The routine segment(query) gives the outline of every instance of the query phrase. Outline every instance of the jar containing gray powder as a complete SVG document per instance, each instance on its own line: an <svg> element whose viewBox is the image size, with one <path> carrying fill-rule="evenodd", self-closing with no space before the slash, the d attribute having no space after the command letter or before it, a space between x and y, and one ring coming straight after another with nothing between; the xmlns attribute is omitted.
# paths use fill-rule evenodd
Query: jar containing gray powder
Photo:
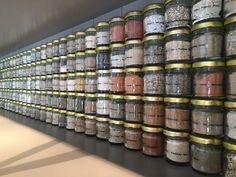
<svg viewBox="0 0 236 177"><path fill-rule="evenodd" d="M125 96L126 102L125 109L126 113L125 116L125 120L129 122L142 122L143 118L143 107L142 96L132 96L130 95L128 96L129 95Z"/></svg>
<svg viewBox="0 0 236 177"><path fill-rule="evenodd" d="M125 55L125 45L122 43L115 43L110 45L110 64L111 68L122 68L124 67Z"/></svg>
<svg viewBox="0 0 236 177"><path fill-rule="evenodd" d="M102 116L107 116L108 118L110 111L110 101L109 94L97 94L96 110L96 114Z"/></svg>
<svg viewBox="0 0 236 177"><path fill-rule="evenodd" d="M76 65L76 71L82 72L85 71L85 52L77 52L76 55L76 62L75 67Z"/></svg>
<svg viewBox="0 0 236 177"><path fill-rule="evenodd" d="M236 102L232 102L229 101L225 102L225 107L227 111L226 112L224 126L225 124L225 132L224 132L227 137L233 140L236 140Z"/></svg>
<svg viewBox="0 0 236 177"><path fill-rule="evenodd" d="M123 95L110 95L111 102L110 105L110 112L109 117L115 120L120 120L118 119L124 120L125 116L125 100Z"/></svg>
<svg viewBox="0 0 236 177"><path fill-rule="evenodd" d="M66 129L73 130L74 130L75 126L75 112L69 111L67 111L66 114L67 114L66 119Z"/></svg>
<svg viewBox="0 0 236 177"><path fill-rule="evenodd" d="M87 115L85 117L85 134L88 135L96 135L96 118L95 116Z"/></svg>
<svg viewBox="0 0 236 177"><path fill-rule="evenodd" d="M85 109L84 111L85 107L85 98L86 100L85 95L84 93L76 93L75 106L75 112L82 113L84 113Z"/></svg>
<svg viewBox="0 0 236 177"><path fill-rule="evenodd" d="M60 92L59 103L59 107L57 108L62 109L66 110L67 106L67 93L65 92Z"/></svg>
<svg viewBox="0 0 236 177"><path fill-rule="evenodd" d="M228 62L227 60L226 67L227 65L226 79L227 83L226 81L226 95L227 99L231 100L236 101L236 60L229 60Z"/></svg>
<svg viewBox="0 0 236 177"><path fill-rule="evenodd" d="M226 141L223 143L224 147L223 163L223 165L224 163L223 168L224 177L234 177L236 173L236 145L235 143L228 141Z"/></svg>
<svg viewBox="0 0 236 177"><path fill-rule="evenodd" d="M52 119L53 113L52 108L48 107L46 109L46 121L45 119L46 123L52 123Z"/></svg>
<svg viewBox="0 0 236 177"><path fill-rule="evenodd" d="M229 58L236 57L236 49L235 51L236 45L236 15L232 16L231 16L226 19L224 23L226 31L225 29L225 54L227 58Z"/></svg>
<svg viewBox="0 0 236 177"><path fill-rule="evenodd" d="M58 57L53 57L52 61L53 59L52 64L52 72L53 74L57 74L60 73L60 58Z"/></svg>
<svg viewBox="0 0 236 177"><path fill-rule="evenodd" d="M67 110L70 111L75 111L75 107L76 93L74 92L67 92Z"/></svg>
<svg viewBox="0 0 236 177"><path fill-rule="evenodd" d="M66 66L67 70L67 72L75 72L76 70L76 55L74 54L68 54L67 57L67 61L65 62L67 62Z"/></svg>
<svg viewBox="0 0 236 177"><path fill-rule="evenodd" d="M97 130L96 136L97 138L106 140L107 139L109 138L109 120L108 118L98 117L96 119L96 132Z"/></svg>
<svg viewBox="0 0 236 177"><path fill-rule="evenodd" d="M85 115L80 113L76 113L75 116L76 117L75 122L75 130L74 128L75 132L80 133L84 133L85 131Z"/></svg>
<svg viewBox="0 0 236 177"><path fill-rule="evenodd" d="M108 122L110 123L109 128L109 141L110 143L119 144L123 144L124 142L124 123L123 121L111 120Z"/></svg>
<svg viewBox="0 0 236 177"><path fill-rule="evenodd" d="M97 90L97 81L96 72L86 72L85 75L86 73L85 84L85 92L88 93L95 93Z"/></svg>
<svg viewBox="0 0 236 177"><path fill-rule="evenodd" d="M67 49L66 45L67 43L67 39L63 37L64 38L60 38L59 41L59 56L67 55Z"/></svg>
<svg viewBox="0 0 236 177"><path fill-rule="evenodd" d="M224 0L224 17L227 18L227 17L232 15L236 13L236 0Z"/></svg>
<svg viewBox="0 0 236 177"><path fill-rule="evenodd" d="M59 45L58 47L59 43L59 40L55 39L57 40L53 40L52 52L52 56L55 57L59 56Z"/></svg>
<svg viewBox="0 0 236 177"><path fill-rule="evenodd" d="M76 51L85 51L85 32L80 31L76 33L75 46Z"/></svg>
<svg viewBox="0 0 236 177"><path fill-rule="evenodd" d="M60 112L58 120L58 126L61 127L66 127L66 110L60 110Z"/></svg>

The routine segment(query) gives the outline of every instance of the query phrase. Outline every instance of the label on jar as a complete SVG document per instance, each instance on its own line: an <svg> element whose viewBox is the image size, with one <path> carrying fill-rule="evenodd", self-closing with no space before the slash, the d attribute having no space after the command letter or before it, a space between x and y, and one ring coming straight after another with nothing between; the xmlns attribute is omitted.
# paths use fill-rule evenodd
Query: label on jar
<svg viewBox="0 0 236 177"><path fill-rule="evenodd" d="M96 36L86 36L85 39L85 45L87 49L89 48L94 49L92 48L96 48Z"/></svg>
<svg viewBox="0 0 236 177"><path fill-rule="evenodd" d="M84 51L85 49L85 39L76 39L75 43L76 51Z"/></svg>
<svg viewBox="0 0 236 177"><path fill-rule="evenodd" d="M122 55L111 55L111 66L114 67L124 67L125 54L124 56L124 54Z"/></svg>
<svg viewBox="0 0 236 177"><path fill-rule="evenodd" d="M67 90L70 91L74 91L75 89L75 80L67 80Z"/></svg>
<svg viewBox="0 0 236 177"><path fill-rule="evenodd" d="M60 83L60 89L61 91L65 91L67 87L67 83L66 85L67 82L65 80L61 80Z"/></svg>
<svg viewBox="0 0 236 177"><path fill-rule="evenodd" d="M56 114L57 115L53 115L52 124L57 125L58 123L58 115Z"/></svg>
<svg viewBox="0 0 236 177"><path fill-rule="evenodd" d="M96 104L96 110L97 114L104 115L109 115L110 109L110 104L109 106L110 102L109 100L98 100Z"/></svg>
<svg viewBox="0 0 236 177"><path fill-rule="evenodd" d="M164 20L165 20L164 16L160 15L156 14L158 15L151 15L147 17L144 18L144 27L145 35L151 33L164 33L165 31L165 27Z"/></svg>
<svg viewBox="0 0 236 177"><path fill-rule="evenodd" d="M108 77L98 77L97 86L99 91L109 91L110 89L110 78Z"/></svg>
<svg viewBox="0 0 236 177"><path fill-rule="evenodd" d="M105 44L109 44L109 38L110 40L109 32L97 32L96 40L98 45Z"/></svg>
<svg viewBox="0 0 236 177"><path fill-rule="evenodd" d="M236 55L236 49L235 51L236 45L236 30L234 29L232 30L227 33L226 34L226 38L225 42L226 41L225 45L226 47L225 46L226 50L226 54L227 56Z"/></svg>

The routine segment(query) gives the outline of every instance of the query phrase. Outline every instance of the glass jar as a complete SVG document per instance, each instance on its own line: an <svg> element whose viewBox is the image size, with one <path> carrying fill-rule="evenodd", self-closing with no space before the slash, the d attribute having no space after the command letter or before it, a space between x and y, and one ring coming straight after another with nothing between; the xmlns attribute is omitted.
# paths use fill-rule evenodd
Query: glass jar
<svg viewBox="0 0 236 177"><path fill-rule="evenodd" d="M67 113L66 115L66 110L60 110L60 112L58 120L58 126L61 127L66 127L66 119Z"/></svg>
<svg viewBox="0 0 236 177"><path fill-rule="evenodd" d="M52 74L52 59L47 59L46 62L46 74Z"/></svg>
<svg viewBox="0 0 236 177"><path fill-rule="evenodd" d="M125 90L126 94L142 94L143 92L143 76L142 69L138 68L128 68L124 71L126 71L125 82Z"/></svg>
<svg viewBox="0 0 236 177"><path fill-rule="evenodd" d="M67 76L67 85L66 83L67 87L67 91L75 91L75 80L76 76L75 73L68 73Z"/></svg>
<svg viewBox="0 0 236 177"><path fill-rule="evenodd" d="M201 21L204 21L212 19L221 19L222 13L222 0L193 0L193 3L191 12L192 24L194 24Z"/></svg>
<svg viewBox="0 0 236 177"><path fill-rule="evenodd" d="M67 56L60 56L60 73L66 73L67 71Z"/></svg>
<svg viewBox="0 0 236 177"><path fill-rule="evenodd" d="M74 54L68 54L67 57L67 61L65 62L67 62L66 66L67 70L67 72L75 72L76 70L76 55Z"/></svg>
<svg viewBox="0 0 236 177"><path fill-rule="evenodd" d="M107 118L97 117L96 120L96 137L100 139L104 139L105 140L109 138L109 119Z"/></svg>
<svg viewBox="0 0 236 177"><path fill-rule="evenodd" d="M178 131L189 131L190 129L190 120L191 112L189 102L190 100L186 98L182 98L166 97L164 100L166 104L165 111L165 128Z"/></svg>
<svg viewBox="0 0 236 177"><path fill-rule="evenodd" d="M42 60L47 59L47 54L46 50L47 46L45 45L41 45L40 56L41 61Z"/></svg>
<svg viewBox="0 0 236 177"><path fill-rule="evenodd" d="M107 22L99 22L98 24L97 22L96 29L96 43L97 47L99 45L109 45L110 41L109 40L110 36L109 29L109 23Z"/></svg>
<svg viewBox="0 0 236 177"><path fill-rule="evenodd" d="M236 118L235 120L236 114L236 102L232 102L228 101L226 102L225 103L226 113L225 117L224 126L225 126L224 128L225 132L224 130L225 136L226 136L231 139L234 140L236 140Z"/></svg>
<svg viewBox="0 0 236 177"><path fill-rule="evenodd" d="M80 113L84 113L85 111L85 98L86 100L85 95L84 93L76 93L75 106L75 112Z"/></svg>
<svg viewBox="0 0 236 177"><path fill-rule="evenodd" d="M223 8L224 12L224 17L226 18L236 13L236 1L234 0L224 0L224 10Z"/></svg>
<svg viewBox="0 0 236 177"><path fill-rule="evenodd" d="M69 111L75 111L75 105L76 97L76 93L71 92L67 92L67 108L65 108Z"/></svg>
<svg viewBox="0 0 236 177"><path fill-rule="evenodd" d="M80 32L82 31L76 33L75 44L75 50L78 51L85 51L85 32Z"/></svg>
<svg viewBox="0 0 236 177"><path fill-rule="evenodd" d="M76 55L76 61L75 68L76 66L76 71L82 72L85 71L85 52L77 52Z"/></svg>
<svg viewBox="0 0 236 177"><path fill-rule="evenodd" d="M40 76L40 90L46 90L46 76Z"/></svg>
<svg viewBox="0 0 236 177"><path fill-rule="evenodd" d="M39 46L37 47L36 48L36 61L42 60L41 59L41 47Z"/></svg>
<svg viewBox="0 0 236 177"><path fill-rule="evenodd" d="M217 136L221 137L223 134L223 127L224 115L223 102L221 101L205 100L201 100L193 99L195 100L191 100L192 106L193 104L192 115L192 122L191 120L192 126L192 133L201 135L210 136Z"/></svg>
<svg viewBox="0 0 236 177"><path fill-rule="evenodd" d="M123 144L124 142L124 122L122 121L114 120L110 120L109 123L110 123L109 128L109 137L108 141L111 143L118 144Z"/></svg>
<svg viewBox="0 0 236 177"><path fill-rule="evenodd" d="M96 61L96 69L98 70L109 69L110 67L110 51L109 46L99 46L101 47L97 47L96 52L97 50Z"/></svg>
<svg viewBox="0 0 236 177"><path fill-rule="evenodd" d="M39 117L40 121L41 121L45 122L46 120L46 107L42 106L40 106L40 119Z"/></svg>
<svg viewBox="0 0 236 177"><path fill-rule="evenodd" d="M31 62L35 62L36 60L36 48L32 48L31 51L30 58ZM13 61L14 63L14 60ZM14 64L13 63L13 65L14 65Z"/></svg>
<svg viewBox="0 0 236 177"><path fill-rule="evenodd" d="M84 92L85 90L85 73L83 72L79 72L75 73L75 91L80 92Z"/></svg>
<svg viewBox="0 0 236 177"><path fill-rule="evenodd" d="M66 91L67 89L67 74L60 74L60 82L59 83L60 87L60 91Z"/></svg>
<svg viewBox="0 0 236 177"><path fill-rule="evenodd" d="M80 133L84 133L85 131L85 115L80 113L76 113L75 116L75 130L74 128L75 132Z"/></svg>
<svg viewBox="0 0 236 177"><path fill-rule="evenodd" d="M125 108L125 112L126 112L125 116L125 120L129 122L138 122L138 123L143 121L143 106L142 97L140 96L132 96L128 95L130 96L125 96L126 101Z"/></svg>
<svg viewBox="0 0 236 177"><path fill-rule="evenodd" d="M167 30L172 28L185 27L190 27L191 25L191 6L192 2L188 0L165 0L165 18L166 28Z"/></svg>
<svg viewBox="0 0 236 177"><path fill-rule="evenodd" d="M165 151L165 156L168 162L181 165L182 164L184 165L189 163L190 159L189 140L189 134L185 132L176 132L165 130L164 129L164 134L166 137L165 142L166 140Z"/></svg>
<svg viewBox="0 0 236 177"><path fill-rule="evenodd" d="M167 96L191 96L191 92L192 88L191 83L192 85L191 66L190 64L186 64L180 63L178 64L170 64L166 65L165 70L166 68L165 85L165 92Z"/></svg>
<svg viewBox="0 0 236 177"><path fill-rule="evenodd" d="M154 3L146 6L143 11L144 15L143 23L144 31L144 35L148 35L156 33L164 33L165 31L165 21L164 12L164 8L163 4L158 3Z"/></svg>
<svg viewBox="0 0 236 177"><path fill-rule="evenodd" d="M110 92L115 93L124 93L125 91L125 73L124 69L111 69L111 73L110 86Z"/></svg>
<svg viewBox="0 0 236 177"><path fill-rule="evenodd" d="M67 93L65 92L60 92L59 95L60 95L59 100L59 107L57 108L61 109L66 110L67 106Z"/></svg>
<svg viewBox="0 0 236 177"><path fill-rule="evenodd" d="M204 22L197 24L192 27L193 35L191 46L192 50L191 53L193 61L194 60L215 60L217 59L222 60L223 54L223 31L224 31L223 27L223 23L219 21L207 21L209 22Z"/></svg>
<svg viewBox="0 0 236 177"><path fill-rule="evenodd" d="M85 134L88 135L96 135L96 117L94 116L89 115L85 115Z"/></svg>
<svg viewBox="0 0 236 177"><path fill-rule="evenodd" d="M228 62L227 60L226 66L227 64L226 79L226 95L227 99L236 101L236 60L229 60Z"/></svg>
<svg viewBox="0 0 236 177"><path fill-rule="evenodd" d="M142 41L140 40L130 40L125 43L125 67L138 67L142 66L144 61L143 54L143 48Z"/></svg>
<svg viewBox="0 0 236 177"><path fill-rule="evenodd" d="M46 74L46 60L44 60L40 62L40 75L42 75Z"/></svg>
<svg viewBox="0 0 236 177"><path fill-rule="evenodd" d="M143 133L142 136L143 147L142 147L144 155L155 156L163 156L164 154L164 137L162 131L164 130L161 128L156 128L152 127L142 126Z"/></svg>
<svg viewBox="0 0 236 177"><path fill-rule="evenodd" d="M125 128L125 137L124 146L129 149L134 150L141 150L142 148L142 131L141 126L142 128L141 124L134 124L130 123L126 123L124 124Z"/></svg>
<svg viewBox="0 0 236 177"><path fill-rule="evenodd" d="M124 120L125 118L125 103L126 103L123 95L110 95L110 100L111 98L110 105L110 111L109 116L111 119L118 120L116 119Z"/></svg>
<svg viewBox="0 0 236 177"><path fill-rule="evenodd" d="M46 82L45 89L50 91L51 89L52 91L52 75L47 75L46 78Z"/></svg>
<svg viewBox="0 0 236 177"><path fill-rule="evenodd" d="M126 20L125 27L125 36L126 40L133 39L142 39L143 35L143 19L142 12L140 11L131 11L125 15L125 22Z"/></svg>
<svg viewBox="0 0 236 177"><path fill-rule="evenodd" d="M60 73L60 58L58 57L53 57L52 66L52 72L53 74L57 74Z"/></svg>
<svg viewBox="0 0 236 177"><path fill-rule="evenodd" d="M94 28L89 28L84 32L86 33L85 40L85 48L88 49L95 49L96 47L96 29Z"/></svg>
<svg viewBox="0 0 236 177"><path fill-rule="evenodd" d="M71 34L72 35L68 35L67 38L67 45L66 43L67 48L67 52L68 54L75 53L76 49L75 51L75 35Z"/></svg>
<svg viewBox="0 0 236 177"><path fill-rule="evenodd" d="M193 82L194 82L194 95L195 97L208 98L219 98L219 99L224 97L224 76L225 72L224 69L225 63L220 61L217 62L213 61L207 61L203 62L197 62L192 65L195 70Z"/></svg>
<svg viewBox="0 0 236 177"><path fill-rule="evenodd" d="M53 40L52 51L52 56L55 57L59 56L59 40Z"/></svg>
<svg viewBox="0 0 236 177"><path fill-rule="evenodd" d="M109 94L97 94L96 110L96 114L102 116L108 116L109 118L110 108L110 103Z"/></svg>
<svg viewBox="0 0 236 177"><path fill-rule="evenodd" d="M58 44L59 50L59 56L62 56L67 55L67 44L66 46L67 42L67 39L63 37L64 38L60 38L59 41L59 46Z"/></svg>
<svg viewBox="0 0 236 177"><path fill-rule="evenodd" d="M165 106L163 101L164 101L163 97L156 97L146 96L144 97L143 98L144 103L143 110L143 124L150 126L157 126L161 127L164 125L165 111Z"/></svg>
<svg viewBox="0 0 236 177"><path fill-rule="evenodd" d="M58 74L53 74L52 79L52 89L55 91L59 91L60 89L60 75Z"/></svg>
<svg viewBox="0 0 236 177"><path fill-rule="evenodd" d="M124 68L125 54L125 45L122 43L115 43L110 45L110 62L111 68Z"/></svg>
<svg viewBox="0 0 236 177"><path fill-rule="evenodd" d="M110 24L110 41L111 43L124 42L125 40L125 21L123 17L115 17L111 19Z"/></svg>
<svg viewBox="0 0 236 177"><path fill-rule="evenodd" d="M236 15L234 15L229 17L225 20L224 24L225 28L225 52L226 58L235 58L236 56L236 49L235 51L236 45Z"/></svg>
<svg viewBox="0 0 236 177"><path fill-rule="evenodd" d="M41 91L40 98L40 104L44 106L45 104L46 106L46 93L48 92L44 91Z"/></svg>
<svg viewBox="0 0 236 177"><path fill-rule="evenodd" d="M52 112L53 110L52 121L52 125L58 125L59 123L59 118L60 110L58 109L53 109Z"/></svg>
<svg viewBox="0 0 236 177"><path fill-rule="evenodd" d="M222 168L222 152L221 141L220 139L202 138L195 136L191 136L191 165L193 169L202 173L209 174L218 174L221 172Z"/></svg>
<svg viewBox="0 0 236 177"><path fill-rule="evenodd" d="M52 108L48 107L46 109L46 118L45 122L48 123L52 123L52 117L53 115Z"/></svg>
<svg viewBox="0 0 236 177"><path fill-rule="evenodd" d="M97 83L96 72L86 72L85 75L86 73L85 84L85 92L90 93L96 93L97 89Z"/></svg>
<svg viewBox="0 0 236 177"><path fill-rule="evenodd" d="M47 44L46 52L47 58L52 58L52 51L53 53L52 48L53 44L50 42Z"/></svg>
<svg viewBox="0 0 236 177"><path fill-rule="evenodd" d="M66 129L73 130L75 129L75 118L76 120L75 116L75 112L67 111L66 114L67 114L66 119Z"/></svg>
<svg viewBox="0 0 236 177"><path fill-rule="evenodd" d="M96 69L96 50L86 50L85 53L85 71L95 71Z"/></svg>
<svg viewBox="0 0 236 177"><path fill-rule="evenodd" d="M110 70L97 70L97 91L102 93L103 92L109 92L110 90Z"/></svg>
<svg viewBox="0 0 236 177"><path fill-rule="evenodd" d="M84 109L85 114L94 115L96 114L96 95L94 94L86 94L85 104Z"/></svg>
<svg viewBox="0 0 236 177"><path fill-rule="evenodd" d="M223 144L224 146L223 163L223 169L224 177L234 177L236 173L236 168L235 170L236 162L236 146L235 142L226 141L225 140Z"/></svg>

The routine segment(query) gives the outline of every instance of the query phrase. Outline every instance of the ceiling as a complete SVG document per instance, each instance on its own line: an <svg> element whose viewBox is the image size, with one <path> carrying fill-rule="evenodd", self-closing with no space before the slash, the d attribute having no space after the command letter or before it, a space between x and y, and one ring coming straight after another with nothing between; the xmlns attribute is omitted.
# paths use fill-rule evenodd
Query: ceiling
<svg viewBox="0 0 236 177"><path fill-rule="evenodd" d="M74 26L112 10L122 6L135 0L37 0L1 0L0 11L0 57L13 51L24 47L30 44L38 41L51 35L62 31Z"/></svg>

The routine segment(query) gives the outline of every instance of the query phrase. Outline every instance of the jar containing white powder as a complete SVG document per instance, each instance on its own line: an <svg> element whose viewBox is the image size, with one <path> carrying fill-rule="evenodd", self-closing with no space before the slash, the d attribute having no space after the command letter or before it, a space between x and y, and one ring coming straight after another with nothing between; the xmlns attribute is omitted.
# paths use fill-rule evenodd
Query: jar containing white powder
<svg viewBox="0 0 236 177"><path fill-rule="evenodd" d="M236 140L236 118L235 120L236 116L236 102L232 102L228 101L224 103L226 104L225 105L227 112L226 110L225 121L225 135L229 138L233 140Z"/></svg>

